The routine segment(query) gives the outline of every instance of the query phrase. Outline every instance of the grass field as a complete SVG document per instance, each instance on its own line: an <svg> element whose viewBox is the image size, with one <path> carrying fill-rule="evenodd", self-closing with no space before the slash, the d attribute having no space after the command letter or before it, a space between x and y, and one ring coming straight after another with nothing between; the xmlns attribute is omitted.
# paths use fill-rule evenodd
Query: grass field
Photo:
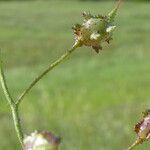
<svg viewBox="0 0 150 150"><path fill-rule="evenodd" d="M27 134L35 130L50 130L62 137L61 150L124 150L136 139L133 127L140 117L142 111L150 106L150 43L149 39L150 33L150 3L146 3L124 3L121 8L116 23L118 27L110 46L105 46L104 50L99 55L89 48L80 48L64 63L50 73L41 81L37 85L32 91L24 100L20 108L24 131ZM50 0L52 1L20 2L0 2L0 46L3 52L8 83L12 94L15 97L27 87L32 80L36 76L55 59L66 51L73 43L73 36L71 28L73 24L81 22L81 12L86 11L90 11L95 14L100 13L105 14L114 7L114 3L110 2L77 2ZM8 105L0 88L0 150L19 150L20 146L17 141ZM136 148L142 150L149 150L150 142Z"/></svg>

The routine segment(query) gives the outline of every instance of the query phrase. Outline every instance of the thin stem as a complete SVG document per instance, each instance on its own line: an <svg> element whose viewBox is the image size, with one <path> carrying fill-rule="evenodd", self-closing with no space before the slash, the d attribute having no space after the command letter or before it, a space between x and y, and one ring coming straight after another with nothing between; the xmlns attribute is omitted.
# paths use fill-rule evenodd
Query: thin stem
<svg viewBox="0 0 150 150"><path fill-rule="evenodd" d="M2 65L1 54L0 55L0 80L2 87L3 91L8 102L10 106L12 114L13 119L16 132L19 140L22 146L23 146L23 134L21 126L20 119L18 111L18 107L16 105L9 91L8 86L7 86L5 77Z"/></svg>
<svg viewBox="0 0 150 150"><path fill-rule="evenodd" d="M141 140L139 139L138 139L126 150L133 150L137 145L141 144Z"/></svg>
<svg viewBox="0 0 150 150"><path fill-rule="evenodd" d="M0 81L1 81L2 89L3 89L5 96L9 104L11 106L11 105L14 105L14 102L10 94L6 83L6 79L5 79L4 71L3 71L3 67L2 67L2 60L1 60L1 56L0 56ZM1 55L1 54L0 54Z"/></svg>
<svg viewBox="0 0 150 150"><path fill-rule="evenodd" d="M16 132L22 147L23 147L23 139L24 137L21 125L20 117L19 115L18 106L16 104L12 107L11 107L13 119L15 127Z"/></svg>
<svg viewBox="0 0 150 150"><path fill-rule="evenodd" d="M76 49L80 46L80 43L76 43L73 47L64 54L59 58L55 61L45 70L36 78L35 79L29 86L21 95L16 102L17 107L21 102L25 96L25 94L26 96L29 92L37 82L41 79L50 71L55 67L58 65L64 60Z"/></svg>

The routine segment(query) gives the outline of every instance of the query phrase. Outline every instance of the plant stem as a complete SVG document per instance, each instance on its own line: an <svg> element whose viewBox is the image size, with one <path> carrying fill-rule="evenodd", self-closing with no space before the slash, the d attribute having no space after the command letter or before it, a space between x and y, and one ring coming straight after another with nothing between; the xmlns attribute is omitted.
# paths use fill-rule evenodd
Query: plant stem
<svg viewBox="0 0 150 150"><path fill-rule="evenodd" d="M45 70L37 77L34 79L34 80L29 86L21 95L16 102L17 107L21 102L25 96L25 95L29 93L29 92L37 82L41 79L50 71L55 67L58 65L64 60L76 49L80 46L80 43L79 42L77 43L69 50L59 58L55 61Z"/></svg>
<svg viewBox="0 0 150 150"><path fill-rule="evenodd" d="M16 132L19 140L22 146L23 146L23 134L21 126L20 119L18 111L18 108L13 99L9 91L8 86L7 86L5 77L2 65L2 61L0 56L0 80L2 87L3 90L6 98L10 106L12 114L13 119Z"/></svg>
<svg viewBox="0 0 150 150"><path fill-rule="evenodd" d="M12 110L12 114L15 127L15 128L17 135L22 147L23 147L23 139L24 137L21 125L21 123L19 115L18 107L16 104L10 109Z"/></svg>
<svg viewBox="0 0 150 150"><path fill-rule="evenodd" d="M141 144L141 140L139 139L138 139L126 150L133 150L137 145Z"/></svg>

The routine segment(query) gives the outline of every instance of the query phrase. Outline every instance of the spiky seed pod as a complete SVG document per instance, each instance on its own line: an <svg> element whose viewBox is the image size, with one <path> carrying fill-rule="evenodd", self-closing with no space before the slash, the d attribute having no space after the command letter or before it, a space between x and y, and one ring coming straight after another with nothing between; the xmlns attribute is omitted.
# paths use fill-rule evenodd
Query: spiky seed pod
<svg viewBox="0 0 150 150"><path fill-rule="evenodd" d="M93 16L92 14L84 12L83 15L84 21L82 25L78 24L76 24L73 28L75 36L75 43L80 43L80 45L89 46L93 48L97 53L102 49L102 45L100 45L104 42L106 42L109 44L112 39L112 35L114 30L115 30L116 26L114 24L114 20L117 13L118 8L121 1L122 0L119 0L119 2L117 6L106 16L101 15Z"/></svg>
<svg viewBox="0 0 150 150"><path fill-rule="evenodd" d="M55 136L53 133L45 131L41 132L37 132L37 131L33 133L29 136L26 136L24 140L24 150L58 150L58 147L60 143L60 138Z"/></svg>
<svg viewBox="0 0 150 150"><path fill-rule="evenodd" d="M140 139L142 144L143 141L149 140L150 138L150 110L147 110L143 112L143 120L141 121L135 125L135 132L137 133L138 137L138 139Z"/></svg>

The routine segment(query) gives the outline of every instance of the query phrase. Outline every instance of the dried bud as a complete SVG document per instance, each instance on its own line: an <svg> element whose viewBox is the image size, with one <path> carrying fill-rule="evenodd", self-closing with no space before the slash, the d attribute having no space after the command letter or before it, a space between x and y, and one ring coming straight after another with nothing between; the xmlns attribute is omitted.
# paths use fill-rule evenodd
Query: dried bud
<svg viewBox="0 0 150 150"><path fill-rule="evenodd" d="M150 110L145 110L147 111L143 112L143 120L136 124L135 127L135 131L137 134L139 139L141 139L141 141L144 141L149 139L150 137Z"/></svg>
<svg viewBox="0 0 150 150"><path fill-rule="evenodd" d="M29 136L25 137L24 142L24 150L58 150L58 147L60 143L60 138L55 136L55 135L50 132L45 131L43 132L37 132L37 131L33 133Z"/></svg>
<svg viewBox="0 0 150 150"><path fill-rule="evenodd" d="M89 46L91 47L98 53L102 48L101 44L104 42L107 42L109 45L110 40L112 40L112 34L116 27L114 24L114 20L121 0L119 0L119 2L116 8L111 11L107 16L100 15L94 16L89 13L83 12L84 21L82 25L78 24L76 24L73 28L75 36L75 44L78 43L80 43L80 45Z"/></svg>
<svg viewBox="0 0 150 150"><path fill-rule="evenodd" d="M128 149L129 150L131 150L136 146L143 143L145 141L146 141L150 139L150 110L145 110L143 113L143 117L142 121L141 121L135 125L134 131L136 132L137 136L138 136L136 140Z"/></svg>

